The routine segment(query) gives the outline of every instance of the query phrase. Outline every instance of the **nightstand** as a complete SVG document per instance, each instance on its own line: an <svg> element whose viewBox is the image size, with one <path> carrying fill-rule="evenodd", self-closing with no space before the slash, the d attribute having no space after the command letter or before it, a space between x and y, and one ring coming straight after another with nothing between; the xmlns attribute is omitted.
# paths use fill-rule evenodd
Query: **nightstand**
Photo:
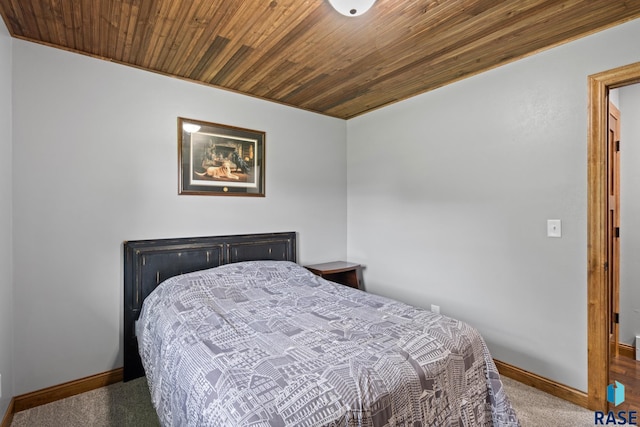
<svg viewBox="0 0 640 427"><path fill-rule="evenodd" d="M339 283L356 289L365 290L362 272L363 266L360 264L341 261L330 262L304 266L311 272L327 280Z"/></svg>

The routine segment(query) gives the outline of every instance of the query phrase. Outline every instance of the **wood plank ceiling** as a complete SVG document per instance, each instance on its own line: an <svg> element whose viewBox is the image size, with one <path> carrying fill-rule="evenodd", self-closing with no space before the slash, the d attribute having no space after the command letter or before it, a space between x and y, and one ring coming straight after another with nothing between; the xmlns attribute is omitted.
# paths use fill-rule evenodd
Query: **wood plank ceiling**
<svg viewBox="0 0 640 427"><path fill-rule="evenodd" d="M332 116L346 119L478 73L546 48L640 17L640 0L378 0L367 14L357 17L344 17L333 10L326 0L0 0L0 12L12 36L230 90Z"/></svg>

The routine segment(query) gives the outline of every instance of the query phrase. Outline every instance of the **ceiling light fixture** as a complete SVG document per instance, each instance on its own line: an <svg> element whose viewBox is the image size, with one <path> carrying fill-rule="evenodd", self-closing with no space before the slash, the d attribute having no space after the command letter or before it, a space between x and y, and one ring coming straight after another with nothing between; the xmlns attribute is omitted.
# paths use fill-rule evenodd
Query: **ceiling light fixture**
<svg viewBox="0 0 640 427"><path fill-rule="evenodd" d="M369 10L375 2L375 0L328 0L334 9L343 15L351 17L359 16L363 14Z"/></svg>

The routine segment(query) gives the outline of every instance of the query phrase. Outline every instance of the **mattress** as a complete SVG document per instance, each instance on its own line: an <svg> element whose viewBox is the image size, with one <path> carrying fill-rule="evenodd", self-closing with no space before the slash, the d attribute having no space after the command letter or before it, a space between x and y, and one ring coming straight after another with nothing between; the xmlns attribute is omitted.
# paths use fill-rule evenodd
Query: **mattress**
<svg viewBox="0 0 640 427"><path fill-rule="evenodd" d="M485 343L478 331L466 323L396 301L325 280L289 261L251 261L232 264L174 277L161 284L146 298L136 329L141 357L149 385L153 403L163 426L515 426L519 424Z"/></svg>

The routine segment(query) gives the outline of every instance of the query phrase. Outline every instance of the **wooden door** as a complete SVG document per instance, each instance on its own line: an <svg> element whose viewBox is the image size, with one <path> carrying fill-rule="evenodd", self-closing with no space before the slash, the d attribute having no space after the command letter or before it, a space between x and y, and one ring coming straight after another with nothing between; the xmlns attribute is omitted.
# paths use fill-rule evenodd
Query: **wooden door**
<svg viewBox="0 0 640 427"><path fill-rule="evenodd" d="M619 284L620 234L620 111L613 104L609 103L607 148L608 156L607 168L608 184L608 284L608 310L610 342L610 357L617 357L619 349Z"/></svg>

